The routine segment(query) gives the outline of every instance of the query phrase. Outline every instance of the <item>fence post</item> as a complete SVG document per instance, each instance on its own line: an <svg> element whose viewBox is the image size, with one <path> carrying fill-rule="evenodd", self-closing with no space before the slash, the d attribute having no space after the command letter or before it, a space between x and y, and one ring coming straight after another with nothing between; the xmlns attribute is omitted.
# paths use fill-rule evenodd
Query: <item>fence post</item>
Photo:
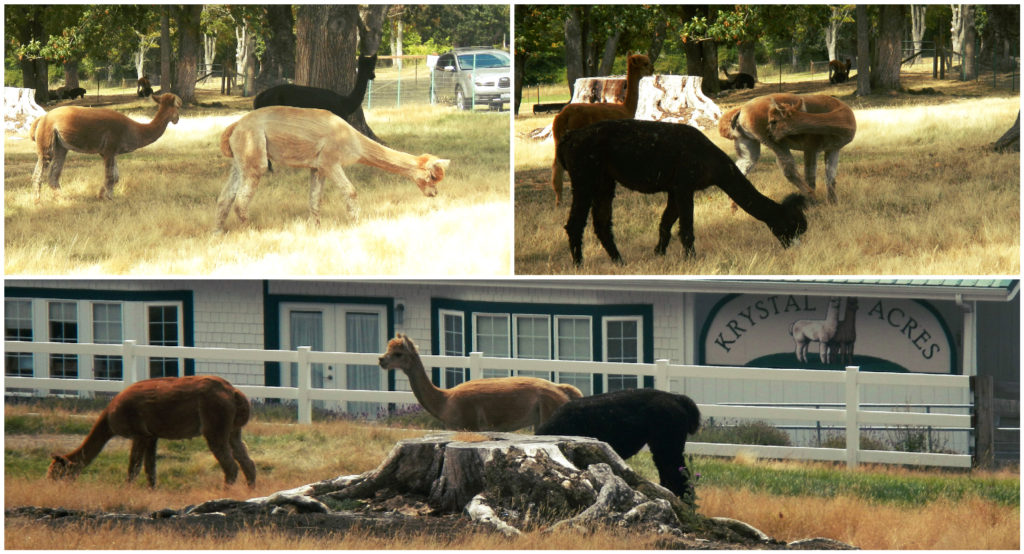
<svg viewBox="0 0 1024 554"><path fill-rule="evenodd" d="M845 394L846 422L846 444L848 469L857 468L859 444L859 426L858 422L859 400L859 385L858 381L859 371L859 366L846 366Z"/></svg>
<svg viewBox="0 0 1024 554"><path fill-rule="evenodd" d="M310 424L312 419L312 407L310 398L311 370L312 369L310 359L311 347L307 346L302 346L297 348L297 355L298 369L297 373L298 387L298 423L303 424Z"/></svg>
<svg viewBox="0 0 1024 554"><path fill-rule="evenodd" d="M483 357L483 352L471 352L469 356L469 369L470 373L469 378L471 380L483 379L482 361Z"/></svg>
<svg viewBox="0 0 1024 554"><path fill-rule="evenodd" d="M670 391L670 385L668 375L669 360L665 359L660 359L655 362L654 388L663 391Z"/></svg>
<svg viewBox="0 0 1024 554"><path fill-rule="evenodd" d="M132 340L125 340L122 345L122 379L126 387L140 380L139 378L137 364L137 357L135 353L135 348L138 341Z"/></svg>
<svg viewBox="0 0 1024 554"><path fill-rule="evenodd" d="M980 468L990 468L994 466L994 424L995 420L993 408L994 404L994 378L990 375L976 375L971 377L974 399L974 413L973 422L975 437L975 455L974 466Z"/></svg>

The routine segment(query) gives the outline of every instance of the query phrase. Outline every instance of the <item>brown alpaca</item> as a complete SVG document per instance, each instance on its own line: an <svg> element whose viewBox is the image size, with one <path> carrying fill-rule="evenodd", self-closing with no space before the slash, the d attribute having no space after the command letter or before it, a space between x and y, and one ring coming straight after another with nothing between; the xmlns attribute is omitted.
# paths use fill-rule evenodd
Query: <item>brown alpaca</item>
<svg viewBox="0 0 1024 554"><path fill-rule="evenodd" d="M104 187L99 191L99 198L112 199L112 191L119 178L116 160L117 155L131 152L154 142L162 136L169 122L178 123L181 101L175 94L167 93L151 97L160 107L150 123L139 123L116 111L109 109L72 106L59 107L35 120L31 126L30 135L36 143L38 159L32 177L36 192L36 202L40 199L43 174L49 169L48 179L51 187L56 191L60 188L60 178L68 150L100 155L104 161L106 178Z"/></svg>
<svg viewBox="0 0 1024 554"><path fill-rule="evenodd" d="M817 152L823 152L826 163L826 181L829 202L836 203L835 183L840 149L853 140L856 130L856 122L852 110L839 100L827 95L802 95L779 93L756 98L741 106L725 112L719 122L719 133L726 138L733 139L738 158L736 163L745 176L749 173L760 157L760 145L764 144L776 154L778 164L787 179L808 197L814 197ZM791 149L804 151L804 179L799 175Z"/></svg>
<svg viewBox="0 0 1024 554"><path fill-rule="evenodd" d="M354 217L356 191L342 169L357 162L411 178L426 197L437 195L436 186L444 177L450 161L426 154L416 156L392 150L364 136L341 118L327 110L281 106L268 106L251 112L226 128L221 137L220 145L223 155L235 158L230 177L219 198L217 208L218 231L226 231L225 223L232 205L243 224L249 219L248 206L263 175L267 172L269 161L292 167L309 168L311 173L309 203L310 219L318 226L322 188L324 181L333 181L348 195L348 213Z"/></svg>
<svg viewBox="0 0 1024 554"><path fill-rule="evenodd" d="M111 438L119 436L132 440L127 480L130 484L138 474L144 461L149 487L156 485L156 448L158 439L184 439L202 435L225 473L225 486L235 483L240 465L250 489L255 483L255 467L241 438L241 430L251 416L247 397L222 378L213 376L190 376L155 378L134 383L115 396L101 414L87 437L77 449L64 455L54 455L47 474L50 479L74 479L96 457Z"/></svg>
<svg viewBox="0 0 1024 554"><path fill-rule="evenodd" d="M634 118L638 102L638 89L640 78L653 74L653 66L648 56L641 54L629 55L627 62L626 95L623 103L571 103L565 106L552 122L552 136L556 153L559 142L567 132L587 126L598 121ZM560 205L563 187L563 169L556 155L552 165L551 181L556 200L556 205Z"/></svg>
<svg viewBox="0 0 1024 554"><path fill-rule="evenodd" d="M388 351L378 359L383 370L399 369L408 376L414 395L425 409L444 423L447 428L475 431L511 431L540 424L547 420L556 409L570 400L583 397L576 387L566 384L556 384L543 379L526 377L492 378L468 381L449 389L439 389L429 380L414 343L406 336L399 334L388 343Z"/></svg>
<svg viewBox="0 0 1024 554"><path fill-rule="evenodd" d="M839 363L848 364L852 363L853 358L854 344L856 340L855 318L858 307L858 301L856 297L847 297L844 315L844 319L840 320L837 326L836 331L832 338L827 344L825 364Z"/></svg>

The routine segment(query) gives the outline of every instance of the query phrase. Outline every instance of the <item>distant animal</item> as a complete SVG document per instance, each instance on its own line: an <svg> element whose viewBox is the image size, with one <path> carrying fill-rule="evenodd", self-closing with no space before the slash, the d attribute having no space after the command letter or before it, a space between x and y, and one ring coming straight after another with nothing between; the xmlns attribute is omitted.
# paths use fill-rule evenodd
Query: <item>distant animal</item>
<svg viewBox="0 0 1024 554"><path fill-rule="evenodd" d="M760 158L760 147L762 143L775 153L778 165L787 179L809 198L814 198L817 153L823 151L826 164L825 174L829 203L837 202L835 187L840 150L854 139L856 131L856 120L852 110L843 102L830 96L817 94L803 95L780 93L758 97L725 112L719 122L720 135L733 140L738 158L736 163L746 177ZM791 150L804 151L804 179L798 172Z"/></svg>
<svg viewBox="0 0 1024 554"><path fill-rule="evenodd" d="M79 87L75 87L77 88L72 88L66 91L65 96L66 99L73 99L81 97L83 98L86 93L86 89Z"/></svg>
<svg viewBox="0 0 1024 554"><path fill-rule="evenodd" d="M746 88L753 89L756 81L752 75L742 72L730 75L724 66L720 69L726 75L726 80L720 80L720 89L724 90L737 89L742 89Z"/></svg>
<svg viewBox="0 0 1024 554"><path fill-rule="evenodd" d="M695 402L687 396L651 389L631 389L587 397L564 404L544 423L537 427L535 434L591 437L607 443L623 460L632 457L646 444L649 448L655 465L658 470L660 484L680 497L688 491L689 475L684 456L687 435L696 433L700 427L701 415Z"/></svg>
<svg viewBox="0 0 1024 554"><path fill-rule="evenodd" d="M153 95L153 90L151 86L150 82L147 77L143 76L137 80L137 95L140 97L147 97Z"/></svg>
<svg viewBox="0 0 1024 554"><path fill-rule="evenodd" d="M448 428L473 431L511 431L540 424L548 420L558 407L573 399L581 398L582 394L576 387L566 384L556 384L543 379L528 377L490 378L467 381L449 389L440 389L430 381L416 347L409 337L399 334L389 342L386 353L379 358L379 365L384 370L399 369L407 376L413 392L420 404Z"/></svg>
<svg viewBox="0 0 1024 554"><path fill-rule="evenodd" d="M425 197L437 196L437 185L444 177L450 161L427 154L416 156L390 149L362 135L343 119L326 110L280 106L270 106L252 111L227 127L221 135L220 146L222 154L234 160L229 178L219 197L217 207L217 225L220 232L226 231L225 222L233 205L241 222L249 221L248 206L263 175L267 172L270 161L288 166L310 169L310 194L309 198L310 220L319 226L322 187L325 182L334 182L348 196L347 207L350 216L354 217L357 210L355 204L356 190L345 174L342 167L358 163L375 167L407 177L414 181Z"/></svg>
<svg viewBox="0 0 1024 554"><path fill-rule="evenodd" d="M858 299L854 297L847 297L843 320L839 321L835 332L831 339L827 342L825 363L831 364L835 363L850 364L853 360L854 344L856 340L856 331L855 324L858 307Z"/></svg>
<svg viewBox="0 0 1024 554"><path fill-rule="evenodd" d="M839 306L841 301L840 297L830 297L828 301L825 320L812 320L808 319L795 321L791 326L790 333L794 340L796 357L799 362L807 363L807 352L810 342L818 342L820 347L820 359L824 364L827 359L826 351L828 342L832 339L837 331Z"/></svg>
<svg viewBox="0 0 1024 554"><path fill-rule="evenodd" d="M534 114L545 113L558 112L562 110L568 103L562 102L556 103L544 103L534 104L532 110Z"/></svg>
<svg viewBox="0 0 1024 554"><path fill-rule="evenodd" d="M559 146L558 159L571 175L573 191L572 205L566 226L571 256L576 265L582 264L582 235L589 212L593 213L594 232L613 261L622 262L612 235L612 205L616 183L644 194L667 192L667 203L660 222L656 254L663 255L669 242L671 229L676 220L680 220L679 237L687 256L695 255L693 222L694 192L717 185L743 209L766 224L785 248L807 229L807 222L802 212L804 201L800 195L790 195L780 205L758 192L727 155L697 129L685 124L634 120L614 120L600 122L567 134Z"/></svg>
<svg viewBox="0 0 1024 554"><path fill-rule="evenodd" d="M836 60L831 60L829 63L829 79L830 83L835 84L843 83L849 79L849 73L852 66L851 60L848 57L845 62L843 62Z"/></svg>
<svg viewBox="0 0 1024 554"><path fill-rule="evenodd" d="M253 110L269 106L288 106L304 108L317 108L327 110L344 119L356 111L360 106L364 98L368 81L375 79L375 68L377 60L377 54L370 56L359 56L357 63L357 73L356 82L351 92L347 95L342 95L327 89L289 84L278 85L265 90L257 95L253 103Z"/></svg>
<svg viewBox="0 0 1024 554"><path fill-rule="evenodd" d="M158 439L184 439L202 435L225 473L225 486L235 483L240 465L250 489L255 485L256 469L241 438L241 430L250 418L250 406L247 397L224 379L214 376L189 376L147 379L131 385L115 396L104 410L81 445L65 455L54 454L47 473L50 479L74 479L94 460L111 438L118 436L130 439L131 445L127 482L131 483L144 465L149 487L156 485L156 449Z"/></svg>
<svg viewBox="0 0 1024 554"><path fill-rule="evenodd" d="M162 136L169 122L178 123L181 100L174 94L166 93L151 98L160 107L150 123L139 123L116 111L108 109L74 106L59 107L36 119L31 126L30 135L36 144L38 158L32 178L36 192L36 202L40 199L43 174L49 169L48 178L50 186L56 191L60 188L60 178L68 150L100 155L104 161L105 171L105 183L99 194L100 198L112 199L112 191L119 178L116 160L117 155L131 152L154 142Z"/></svg>
<svg viewBox="0 0 1024 554"><path fill-rule="evenodd" d="M643 54L630 54L627 59L626 93L624 103L570 103L563 108L552 122L552 135L556 154L552 164L551 181L556 201L556 205L560 205L563 187L563 167L560 163L557 153L559 143L568 131L582 128L598 121L633 118L636 112L639 98L639 83L642 78L653 73L653 65L648 56Z"/></svg>

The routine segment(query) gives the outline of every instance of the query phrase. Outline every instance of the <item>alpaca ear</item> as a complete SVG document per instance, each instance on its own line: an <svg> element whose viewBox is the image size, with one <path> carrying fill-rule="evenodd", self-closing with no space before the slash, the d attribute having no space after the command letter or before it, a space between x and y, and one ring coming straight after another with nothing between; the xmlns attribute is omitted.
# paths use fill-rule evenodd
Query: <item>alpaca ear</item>
<svg viewBox="0 0 1024 554"><path fill-rule="evenodd" d="M773 97L769 97L769 101L770 109L774 111L779 111L780 109L779 105L776 102Z"/></svg>

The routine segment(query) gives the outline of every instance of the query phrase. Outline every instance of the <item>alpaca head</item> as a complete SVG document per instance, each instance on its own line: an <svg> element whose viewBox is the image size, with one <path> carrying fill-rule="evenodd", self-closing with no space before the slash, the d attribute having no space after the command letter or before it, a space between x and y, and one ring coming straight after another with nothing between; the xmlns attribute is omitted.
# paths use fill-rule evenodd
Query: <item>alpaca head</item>
<svg viewBox="0 0 1024 554"><path fill-rule="evenodd" d="M81 464L74 463L66 457L58 454L53 454L51 463L47 472L47 477L52 480L75 479L82 470Z"/></svg>
<svg viewBox="0 0 1024 554"><path fill-rule="evenodd" d="M803 210L807 200L801 195L794 193L786 197L781 204L782 210L780 216L768 224L771 231L778 239L784 248L791 246L796 240L801 235L807 230L807 222Z"/></svg>
<svg viewBox="0 0 1024 554"><path fill-rule="evenodd" d="M357 75L361 78L364 74L366 80L375 80L375 69L377 61L377 54L373 54L372 56L359 56L357 64Z"/></svg>
<svg viewBox="0 0 1024 554"><path fill-rule="evenodd" d="M805 101L802 101L798 104L777 103L773 98L769 98L769 105L767 122L769 132L774 140L779 141L787 136L789 129L789 120L797 111L806 111Z"/></svg>
<svg viewBox="0 0 1024 554"><path fill-rule="evenodd" d="M182 104L182 102L180 98L172 93L165 93L158 96L155 95L151 97L155 103L157 103L160 107L158 111L169 110L169 119L171 122L176 124L179 120L179 110Z"/></svg>
<svg viewBox="0 0 1024 554"><path fill-rule="evenodd" d="M379 357L379 365L383 370L398 369L406 372L412 365L414 360L418 359L418 350L411 340L405 335L399 332L396 337L390 340L388 344L387 350L383 355Z"/></svg>
<svg viewBox="0 0 1024 554"><path fill-rule="evenodd" d="M855 297L848 297L847 300L846 308L848 312L856 312L859 306L858 303L858 299Z"/></svg>
<svg viewBox="0 0 1024 554"><path fill-rule="evenodd" d="M629 54L627 60L627 70L628 74L643 76L648 76L653 74L653 65L647 55L643 54Z"/></svg>
<svg viewBox="0 0 1024 554"><path fill-rule="evenodd" d="M414 180L424 196L433 197L437 195L437 184L443 179L450 160L437 158L427 154L417 157L418 167L414 176Z"/></svg>

